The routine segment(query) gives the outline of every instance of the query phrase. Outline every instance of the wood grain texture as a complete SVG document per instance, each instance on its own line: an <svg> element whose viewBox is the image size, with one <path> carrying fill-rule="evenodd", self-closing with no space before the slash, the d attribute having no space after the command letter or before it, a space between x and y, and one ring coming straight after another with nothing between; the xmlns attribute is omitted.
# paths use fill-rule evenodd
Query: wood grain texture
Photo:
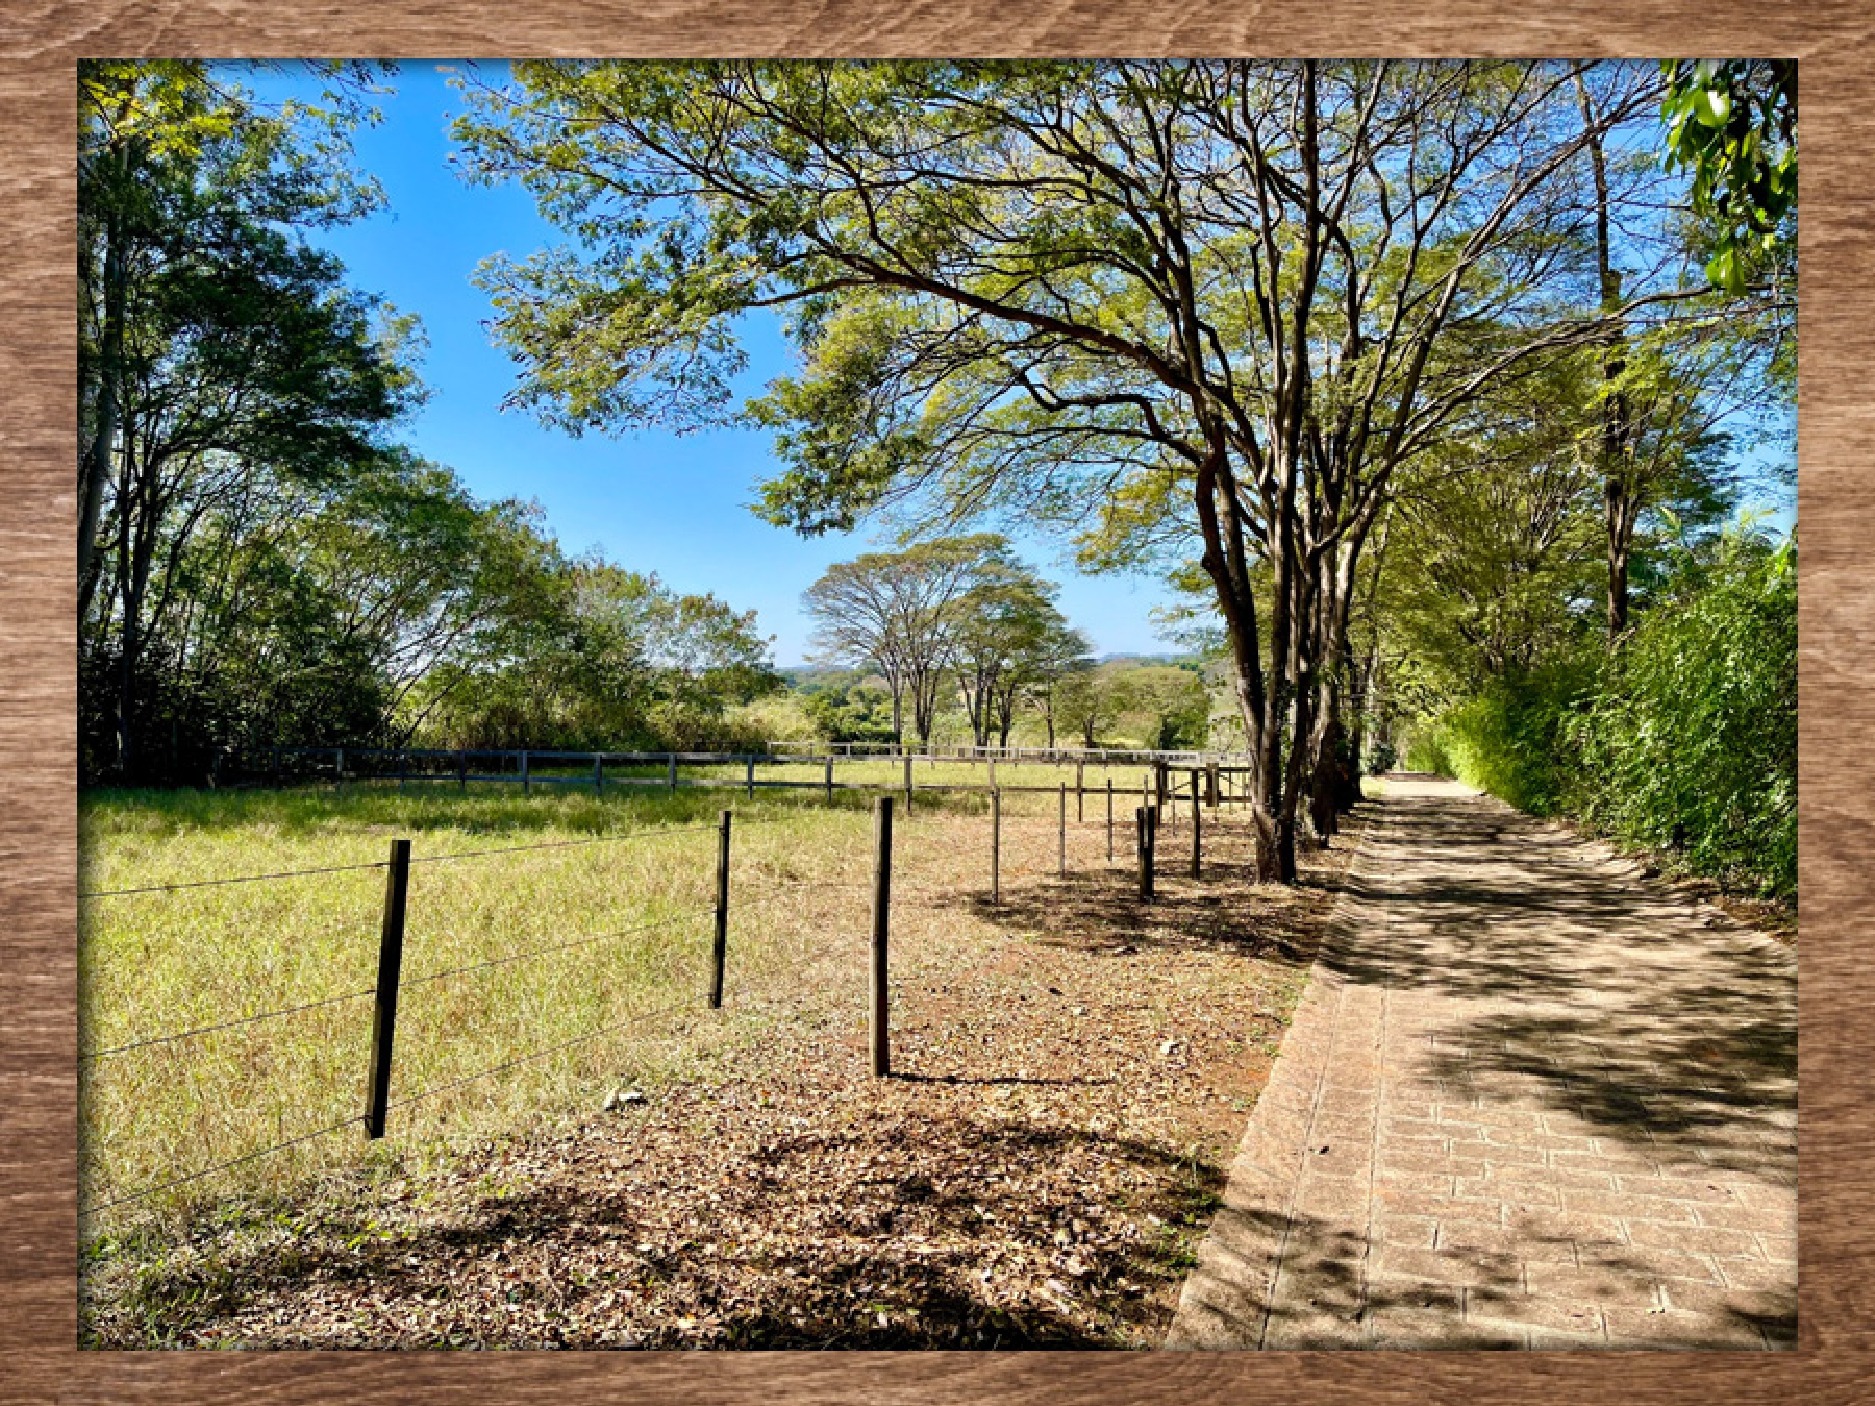
<svg viewBox="0 0 1875 1406"><path fill-rule="evenodd" d="M1875 406L1869 383L1875 352L1874 106L1867 98L1875 14L1859 0L1753 5L1696 0L1593 3L1205 0L1146 3L854 0L807 3L543 0L515 9L471 0L416 4L9 0L0 16L0 770L10 778L0 832L0 1401L290 1403L355 1399L548 1401L913 1402L1226 1402L1299 1400L1614 1403L1875 1401L1875 971L1866 957L1875 825L1865 760L1875 752ZM348 53L380 55L1395 54L1798 55L1804 100L1800 505L1805 540L1801 568L1801 1349L1793 1354L1280 1354L1030 1355L114 1354L75 1351L75 766L74 599L75 324L73 63L81 55L328 56L341 35Z"/></svg>

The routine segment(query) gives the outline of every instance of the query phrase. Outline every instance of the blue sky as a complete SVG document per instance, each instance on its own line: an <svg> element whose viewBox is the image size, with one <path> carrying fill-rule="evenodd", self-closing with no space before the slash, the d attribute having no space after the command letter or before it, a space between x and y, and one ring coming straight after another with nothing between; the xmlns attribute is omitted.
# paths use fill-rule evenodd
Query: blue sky
<svg viewBox="0 0 1875 1406"><path fill-rule="evenodd" d="M781 665L804 660L810 626L799 606L800 593L830 564L881 544L869 533L806 539L759 521L745 506L773 464L767 435L751 431L570 437L500 403L514 384L516 368L483 327L492 309L470 278L481 259L501 250L519 258L562 238L519 187L473 187L457 178L448 163L450 118L461 106L439 64L403 64L379 125L355 134L357 163L379 179L389 200L386 211L317 238L346 262L351 283L421 317L430 346L422 370L432 395L403 436L420 454L453 468L478 497L536 499L563 548L573 554L596 546L621 566L652 573L680 592L713 592L740 610L754 609ZM1153 631L1148 612L1172 597L1154 578L1091 578L1060 569L1052 543L1021 543L1030 562L1061 582L1061 608L1092 640L1097 652L1158 652L1168 647ZM786 366L789 352L771 318L757 317L749 326L750 392ZM317 81L290 72L242 76L266 99L318 94Z"/></svg>

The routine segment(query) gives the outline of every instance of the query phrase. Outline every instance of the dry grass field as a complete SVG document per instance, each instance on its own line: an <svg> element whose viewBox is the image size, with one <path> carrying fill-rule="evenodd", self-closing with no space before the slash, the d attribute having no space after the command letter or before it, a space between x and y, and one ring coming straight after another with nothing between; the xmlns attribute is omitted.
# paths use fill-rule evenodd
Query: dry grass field
<svg viewBox="0 0 1875 1406"><path fill-rule="evenodd" d="M1158 903L1141 906L1134 891L1130 805L1116 801L1115 859L1106 861L1105 794L1068 805L1068 879L1058 878L1056 797L1004 796L1003 903L991 905L986 798L919 795L896 829L892 931L895 1075L883 1085L864 1074L871 822L864 794L791 792L537 790L377 786L268 792L92 794L83 811L83 890L97 893L314 868L339 872L85 899L82 915L85 1333L98 1345L725 1345L1066 1342L1145 1346L1160 1319L1303 979L1342 851L1319 857L1307 888L1281 894L1249 883L1245 823L1226 814L1208 828L1206 877L1189 880L1189 818L1161 831ZM361 1126L384 869L391 836L414 842L389 1133L367 1143ZM589 1234L569 1248L562 1216L469 1251L462 1227L522 1192L531 1206L553 1185L581 1204L603 1202L632 1178L632 1247L658 1243L661 1223L694 1281ZM501 1239L555 1265L593 1260L573 1301L566 1286L518 1319L500 1277L476 1290L467 1281L502 1261ZM735 806L726 1009L706 1009L717 813ZM1008 1272L966 1300L936 1293L906 1235L966 1267L1002 1256ZM987 1217L959 1225L922 1189L945 1167ZM365 1304L334 1317L317 1283L334 1254ZM899 1266L891 1292L837 1266L858 1233L863 1255ZM921 1209L863 1213L887 1164ZM403 1296L459 1280L450 1316L412 1314ZM818 1216L834 1225L783 1253L772 1237ZM1109 1246L1103 1258L1061 1244L1076 1222ZM871 1152L830 1158L810 1130ZM472 1267L417 1267L452 1246ZM142 1197L141 1192L245 1156L224 1170ZM235 1021L248 1022L156 1044L136 1042ZM600 1111L608 1091L635 1094L617 1114ZM707 1309L727 1296L749 1310L736 1319ZM1059 1226L1041 1210L1076 1205Z"/></svg>

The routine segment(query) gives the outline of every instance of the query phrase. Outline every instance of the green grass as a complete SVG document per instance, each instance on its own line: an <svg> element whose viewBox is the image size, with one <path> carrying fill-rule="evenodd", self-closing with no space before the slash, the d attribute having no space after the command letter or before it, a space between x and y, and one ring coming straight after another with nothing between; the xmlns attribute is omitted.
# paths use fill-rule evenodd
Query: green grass
<svg viewBox="0 0 1875 1406"><path fill-rule="evenodd" d="M81 900L80 936L81 1055L313 1002L336 1003L81 1062L81 1202L92 1243L239 1202L284 1210L308 1177L377 1175L445 1153L450 1145L590 1106L614 1082L658 1083L760 1035L763 1023L818 1008L855 1027L862 1018L871 798L863 792L758 791L754 802L731 790L542 788L525 797L515 785L396 787L395 783L238 792L92 791L81 800L81 891L119 890L383 862L393 837L409 837L413 851L388 1139L369 1145L356 1125L112 1210L106 1203L362 1114L385 875L382 867ZM987 868L980 822L984 795L917 796L897 859L905 884L966 892ZM733 1022L705 1011L718 812L735 806L729 981ZM1054 799L1028 793L1005 797L1005 880L1052 866ZM396 1101L671 1006L680 1011L465 1084L401 1109ZM904 971L955 958L956 930L939 928L901 949ZM1095 860L1103 805L1090 795L1077 843ZM426 975L488 961L502 964L426 982ZM604 933L620 935L507 961Z"/></svg>
<svg viewBox="0 0 1875 1406"><path fill-rule="evenodd" d="M685 1014L466 1085L390 1116L419 1139L488 1130L620 1078L655 1077L670 1033L694 1022L706 988L719 793L521 796L513 787L458 793L352 788L270 792L93 792L81 806L81 890L112 890L383 861L393 835L414 842L392 1101L618 1022L679 1004ZM80 1068L84 1203L92 1207L361 1113L371 1032L374 985L385 872L372 869L92 899L81 902L81 1054L283 1008L351 996L316 1009L84 1061ZM859 796L832 807L776 796L743 806L731 877L745 899L792 874L864 879L870 825ZM235 1187L264 1190L325 1168L359 1165L362 1131L350 1128L140 1204L159 1213L193 1210ZM738 926L733 977L745 987L767 984L799 957L746 916ZM426 975L609 933L622 935L430 982ZM619 841L444 859L451 855L605 837Z"/></svg>

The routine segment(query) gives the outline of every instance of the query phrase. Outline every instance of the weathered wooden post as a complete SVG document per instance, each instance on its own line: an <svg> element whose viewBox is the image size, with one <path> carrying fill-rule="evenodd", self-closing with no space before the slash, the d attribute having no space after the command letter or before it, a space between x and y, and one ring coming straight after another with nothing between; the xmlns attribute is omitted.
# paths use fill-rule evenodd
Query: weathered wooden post
<svg viewBox="0 0 1875 1406"><path fill-rule="evenodd" d="M1156 843L1161 817L1158 807L1150 805L1147 809L1146 824L1146 895L1149 900L1156 898Z"/></svg>
<svg viewBox="0 0 1875 1406"><path fill-rule="evenodd" d="M906 812L909 816L912 804L913 786L913 765L910 753L901 748L903 764L903 784Z"/></svg>
<svg viewBox="0 0 1875 1406"><path fill-rule="evenodd" d="M672 795L676 792L678 784L678 762L676 752L668 753L667 788Z"/></svg>
<svg viewBox="0 0 1875 1406"><path fill-rule="evenodd" d="M1110 866L1114 858L1113 809L1113 786L1111 776L1106 778L1106 859Z"/></svg>
<svg viewBox="0 0 1875 1406"><path fill-rule="evenodd" d="M381 925L380 952L374 1008L372 1049L370 1058L365 1116L367 1137L376 1140L384 1135L391 1071L407 898L411 841L404 838L392 839Z"/></svg>
<svg viewBox="0 0 1875 1406"><path fill-rule="evenodd" d="M751 755L745 759L746 769L746 788L747 798L752 802L754 798L755 782L754 778L755 768L755 757Z"/></svg>
<svg viewBox="0 0 1875 1406"><path fill-rule="evenodd" d="M594 783L596 796L603 797L604 792L604 753L594 753Z"/></svg>
<svg viewBox="0 0 1875 1406"><path fill-rule="evenodd" d="M466 793L467 775L468 775L467 748L458 749L458 774L459 790Z"/></svg>
<svg viewBox="0 0 1875 1406"><path fill-rule="evenodd" d="M1201 878L1201 835L1202 827L1200 801L1200 796L1197 783L1198 773L1194 770L1192 774L1193 782L1191 812L1192 817L1191 836L1191 878L1196 879Z"/></svg>
<svg viewBox="0 0 1875 1406"><path fill-rule="evenodd" d="M1076 819L1078 824L1084 822L1084 760L1076 759L1076 778L1075 785L1077 806L1076 811Z"/></svg>
<svg viewBox="0 0 1875 1406"><path fill-rule="evenodd" d="M997 789L996 770L996 760L993 754L986 757L988 784L993 792Z"/></svg>
<svg viewBox="0 0 1875 1406"><path fill-rule="evenodd" d="M519 752L519 760L520 774L525 795L531 794L531 772L529 751L524 749Z"/></svg>
<svg viewBox="0 0 1875 1406"><path fill-rule="evenodd" d="M342 792L345 780L344 747L334 748L335 764L336 787Z"/></svg>
<svg viewBox="0 0 1875 1406"><path fill-rule="evenodd" d="M1137 877L1139 896L1142 901L1152 901L1152 869L1150 849L1149 808L1141 805L1135 811Z"/></svg>
<svg viewBox="0 0 1875 1406"><path fill-rule="evenodd" d="M718 844L711 981L709 995L709 1007L720 1010L723 1000L728 920L732 811L724 808L720 813Z"/></svg>
<svg viewBox="0 0 1875 1406"><path fill-rule="evenodd" d="M1208 763L1205 770L1206 782L1206 806L1215 811L1220 803L1220 792L1219 783L1220 777L1219 762L1213 761Z"/></svg>
<svg viewBox="0 0 1875 1406"><path fill-rule="evenodd" d="M1064 781L1059 788L1058 823L1058 877L1064 880L1067 876L1066 842L1067 832L1066 811L1067 787Z"/></svg>
<svg viewBox="0 0 1875 1406"><path fill-rule="evenodd" d="M991 832L992 844L991 867L992 891L992 905L1000 905L1000 858L1001 802L1000 789L991 789L991 813L992 821Z"/></svg>
<svg viewBox="0 0 1875 1406"><path fill-rule="evenodd" d="M833 799L833 757L829 754L824 760L824 792L826 802L830 805Z"/></svg>
<svg viewBox="0 0 1875 1406"><path fill-rule="evenodd" d="M870 979L870 1034L872 1075L876 1078L886 1078L890 1075L889 1023L888 947L891 875L893 800L889 795L875 798L874 813L875 853L873 883Z"/></svg>

